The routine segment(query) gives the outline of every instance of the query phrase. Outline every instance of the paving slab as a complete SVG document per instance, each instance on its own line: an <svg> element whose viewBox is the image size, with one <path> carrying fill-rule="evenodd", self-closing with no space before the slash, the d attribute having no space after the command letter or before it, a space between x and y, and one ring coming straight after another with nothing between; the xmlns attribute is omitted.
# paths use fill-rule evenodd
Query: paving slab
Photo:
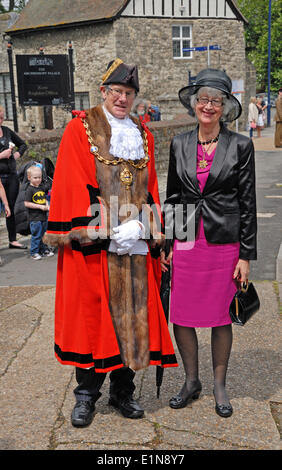
<svg viewBox="0 0 282 470"><path fill-rule="evenodd" d="M55 284L54 280L55 259L48 259L46 264L41 264L33 284L27 275L25 285L9 285L9 279L4 283L0 273L0 354L1 415L0 420L0 450L94 450L105 451L105 455L118 450L127 453L138 451L146 454L155 451L228 450L281 450L282 409L281 354L282 283L278 280L253 280L261 300L261 309L245 327L233 327L234 337L227 382L229 396L235 413L228 419L220 418L214 411L213 384L210 343L210 329L198 329L200 351L200 376L203 388L200 398L181 410L172 410L168 405L170 397L181 388L184 380L183 368L179 359L179 368L165 369L160 398L156 398L155 366L138 372L135 379L136 389L135 396L145 408L145 417L139 420L124 419L118 411L108 405L109 377L102 387L102 396L97 403L94 421L89 427L81 429L72 427L70 417L74 401L73 390L75 386L74 367L59 365L53 354ZM11 268L17 254L8 252L3 220L0 219L0 248ZM261 139L254 139L255 148L264 146L263 151L272 151L270 137L266 128ZM50 282L41 282L41 268L51 271ZM166 175L160 175L160 193L165 191ZM17 253L23 266L23 256L27 261L27 254Z"/></svg>
<svg viewBox="0 0 282 470"><path fill-rule="evenodd" d="M281 360L281 320L277 296L273 282L255 282L261 301L261 309L245 327L233 327L234 339L228 377L228 391L234 410L232 417L228 419L221 418L215 413L212 389L212 369L210 353L210 329L202 329L198 331L200 351L200 376L203 388L200 398L181 410L172 410L168 405L169 398L183 385L183 367L165 369L160 398L156 398L155 366L136 373L136 397L145 409L144 419L134 420L126 419L116 410L108 405L109 378L102 387L102 397L98 400L94 421L89 427L80 429L71 426L70 416L74 401L73 390L75 386L74 367L60 365L53 356L53 321L55 288L47 289L1 311L1 330L7 333L1 340L1 398L0 439L0 450L137 450L141 451L186 450L281 450L281 413L282 407Z"/></svg>

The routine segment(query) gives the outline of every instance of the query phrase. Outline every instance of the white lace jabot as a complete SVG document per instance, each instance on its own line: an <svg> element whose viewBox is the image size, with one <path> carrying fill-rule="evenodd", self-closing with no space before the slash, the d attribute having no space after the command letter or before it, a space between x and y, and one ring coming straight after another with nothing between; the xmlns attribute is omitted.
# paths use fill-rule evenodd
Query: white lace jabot
<svg viewBox="0 0 282 470"><path fill-rule="evenodd" d="M110 153L117 158L122 158L126 160L130 159L133 160L137 160L141 159L145 157L143 141L141 134L136 124L128 117L123 119L119 119L115 117L107 111L107 110L103 105L103 110L106 116L111 127Z"/></svg>
<svg viewBox="0 0 282 470"><path fill-rule="evenodd" d="M111 127L110 153L114 156L118 158L137 160L145 157L142 137L136 124L128 117L121 119L116 118L108 112L103 105L103 110ZM146 241L139 239L141 240L137 240L131 253L132 254L137 254L146 255L148 251L148 247ZM115 240L111 240L108 251L116 253L117 251L117 245Z"/></svg>

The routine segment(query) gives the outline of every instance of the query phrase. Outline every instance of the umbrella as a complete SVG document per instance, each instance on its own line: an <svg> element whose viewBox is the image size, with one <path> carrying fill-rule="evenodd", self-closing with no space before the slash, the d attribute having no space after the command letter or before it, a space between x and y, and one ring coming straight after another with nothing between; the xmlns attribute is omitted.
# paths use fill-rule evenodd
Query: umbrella
<svg viewBox="0 0 282 470"><path fill-rule="evenodd" d="M170 289L170 266L168 266L168 270L166 272L162 272L161 284L160 291L160 295L162 304L167 322L168 322L169 315L169 311ZM157 398L159 398L160 392L160 388L162 383L163 375L163 369L161 366L157 366L156 373ZM167 257L167 252L166 255Z"/></svg>

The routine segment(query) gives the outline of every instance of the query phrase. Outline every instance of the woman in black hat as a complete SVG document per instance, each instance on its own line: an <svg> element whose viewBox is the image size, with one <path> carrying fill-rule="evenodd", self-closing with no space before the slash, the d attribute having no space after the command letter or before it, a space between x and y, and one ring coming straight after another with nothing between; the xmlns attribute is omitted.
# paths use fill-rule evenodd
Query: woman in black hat
<svg viewBox="0 0 282 470"><path fill-rule="evenodd" d="M184 408L190 399L198 398L202 388L198 373L198 343L195 327L211 327L212 363L213 362L215 407L217 413L223 417L230 417L233 411L225 388L225 382L232 341L232 327L229 315L229 305L237 289L237 283L247 281L249 273L249 260L256 259L256 234L257 228L256 213L254 149L252 142L249 138L229 130L224 123L237 119L241 113L241 105L231 93L232 83L224 71L213 69L205 69L197 75L195 83L179 90L179 98L184 106L197 117L198 125L193 131L175 137L171 144L167 186L167 196L165 208L171 207L176 209L175 204L181 204L183 208L182 224L178 221L176 211L173 232L174 243L167 258L162 252L162 270L166 271L168 263L172 260L171 320L174 325L174 333L186 374L185 382L179 393L170 400L170 407L175 408ZM192 205L195 225L189 239L189 227L187 211L187 205ZM184 242L182 232L187 234ZM166 221L166 230L170 227Z"/></svg>

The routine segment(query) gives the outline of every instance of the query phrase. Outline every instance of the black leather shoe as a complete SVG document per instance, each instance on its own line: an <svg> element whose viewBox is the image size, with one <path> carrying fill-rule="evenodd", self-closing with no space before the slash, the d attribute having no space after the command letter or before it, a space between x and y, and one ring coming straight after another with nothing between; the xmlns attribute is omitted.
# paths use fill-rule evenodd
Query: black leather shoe
<svg viewBox="0 0 282 470"><path fill-rule="evenodd" d="M227 405L219 404L216 402L215 410L217 414L221 417L222 417L226 418L231 416L233 412L233 409L230 403Z"/></svg>
<svg viewBox="0 0 282 470"><path fill-rule="evenodd" d="M169 406L174 409L177 409L186 407L189 401L198 399L201 392L202 388L200 381L196 384L196 386L187 394L188 395L183 397L181 394L182 390L175 396L171 398L169 402ZM182 387L185 387L185 383L184 386Z"/></svg>
<svg viewBox="0 0 282 470"><path fill-rule="evenodd" d="M230 403L226 404L228 405L223 404L219 404L215 399L216 406L215 404L215 410L217 414L221 417L227 418L231 416L233 412L233 409ZM213 394L215 398L215 393L213 390Z"/></svg>
<svg viewBox="0 0 282 470"><path fill-rule="evenodd" d="M71 417L71 421L73 426L78 427L84 427L90 425L92 421L94 416L95 406L94 402L90 401L82 400L81 401L77 401L73 409Z"/></svg>
<svg viewBox="0 0 282 470"><path fill-rule="evenodd" d="M137 402L137 400L136 402L130 394L130 396L120 397L112 395L109 400L109 405L110 405L116 408L121 412L123 416L128 418L135 419L143 417L144 413L144 411Z"/></svg>

